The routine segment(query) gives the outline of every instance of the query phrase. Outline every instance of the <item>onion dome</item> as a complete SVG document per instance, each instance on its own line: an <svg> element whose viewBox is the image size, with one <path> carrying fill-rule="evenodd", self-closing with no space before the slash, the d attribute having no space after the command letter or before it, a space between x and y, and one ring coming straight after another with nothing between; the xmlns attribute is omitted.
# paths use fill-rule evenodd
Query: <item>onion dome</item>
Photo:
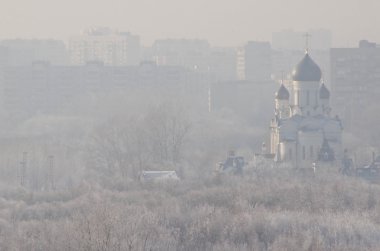
<svg viewBox="0 0 380 251"><path fill-rule="evenodd" d="M304 57L298 65L294 68L292 73L292 77L294 81L320 81L322 75L321 70L317 64L312 60L308 53L306 53Z"/></svg>
<svg viewBox="0 0 380 251"><path fill-rule="evenodd" d="M323 82L319 90L319 95L321 99L329 99L330 97L330 92L327 88Z"/></svg>
<svg viewBox="0 0 380 251"><path fill-rule="evenodd" d="M276 92L276 96L275 98L279 100L288 100L290 96L289 92L286 87L282 84L281 85L277 93Z"/></svg>

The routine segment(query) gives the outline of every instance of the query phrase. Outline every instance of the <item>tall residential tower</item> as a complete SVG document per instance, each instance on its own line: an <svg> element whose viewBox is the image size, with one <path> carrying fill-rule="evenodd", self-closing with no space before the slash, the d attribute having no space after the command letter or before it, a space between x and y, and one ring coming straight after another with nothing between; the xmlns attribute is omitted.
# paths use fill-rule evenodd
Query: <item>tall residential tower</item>
<svg viewBox="0 0 380 251"><path fill-rule="evenodd" d="M120 32L114 31L108 28L95 28L93 29L89 29L81 35L71 37L69 43L69 47L70 63L73 65L84 65L88 62L95 61L103 62L105 65L114 66L123 66L138 65L140 61L140 38L128 32Z"/></svg>

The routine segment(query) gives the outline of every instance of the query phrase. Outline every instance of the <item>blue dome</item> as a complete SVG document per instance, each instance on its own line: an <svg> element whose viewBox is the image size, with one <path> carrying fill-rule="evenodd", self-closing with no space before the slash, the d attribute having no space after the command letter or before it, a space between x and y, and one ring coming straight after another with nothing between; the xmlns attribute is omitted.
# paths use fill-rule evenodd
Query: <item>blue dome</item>
<svg viewBox="0 0 380 251"><path fill-rule="evenodd" d="M330 93L326 86L323 84L322 84L319 91L319 95L321 99L329 99L330 97Z"/></svg>
<svg viewBox="0 0 380 251"><path fill-rule="evenodd" d="M294 81L320 81L322 75L321 71L319 67L311 58L307 52L306 54L299 64L294 68L292 73L292 77Z"/></svg>
<svg viewBox="0 0 380 251"><path fill-rule="evenodd" d="M282 83L276 95L276 99L281 100L288 100L290 96L289 92L283 84Z"/></svg>

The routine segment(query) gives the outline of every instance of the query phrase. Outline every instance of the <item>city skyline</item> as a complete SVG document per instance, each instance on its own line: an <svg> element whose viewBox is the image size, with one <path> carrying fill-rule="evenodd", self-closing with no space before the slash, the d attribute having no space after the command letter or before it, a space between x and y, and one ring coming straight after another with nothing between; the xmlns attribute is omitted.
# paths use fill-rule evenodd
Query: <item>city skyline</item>
<svg viewBox="0 0 380 251"><path fill-rule="evenodd" d="M315 2L297 0L285 1L274 0L266 2L241 0L233 2L212 0L205 2L197 0L192 2L168 0L157 2L147 0L141 1L121 1L117 0L110 4L100 1L74 1L70 0L64 2L41 0L30 2L19 1L5 1L6 8L0 9L0 39L13 38L49 38L63 40L67 42L70 36L79 34L81 30L94 26L104 26L113 27L119 30L129 31L142 37L142 45L151 45L154 40L168 38L205 39L215 46L239 46L250 40L271 41L272 33L283 30L290 29L297 31L303 31L322 28L331 30L333 34L333 47L353 47L360 39L367 39L373 41L380 41L380 35L373 24L380 20L376 11L380 6L380 2L369 0L359 2L339 0L332 2L326 0Z"/></svg>

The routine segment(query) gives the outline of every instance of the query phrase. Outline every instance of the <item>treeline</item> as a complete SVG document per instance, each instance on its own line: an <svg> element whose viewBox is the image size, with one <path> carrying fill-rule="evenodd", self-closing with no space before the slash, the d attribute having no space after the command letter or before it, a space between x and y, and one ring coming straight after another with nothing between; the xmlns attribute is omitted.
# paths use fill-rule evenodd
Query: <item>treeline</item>
<svg viewBox="0 0 380 251"><path fill-rule="evenodd" d="M380 243L380 200L378 196L380 187L360 179L352 178L326 172L318 172L314 175L307 175L284 169L268 169L254 169L251 174L243 177L232 176L190 180L172 183L152 183L144 184L103 179L102 184L85 182L78 188L61 192L42 192L34 193L23 190L1 190L0 250L290 250L378 250Z"/></svg>
<svg viewBox="0 0 380 251"><path fill-rule="evenodd" d="M242 176L219 176L214 171L217 163L224 160L229 149L235 149L249 161L254 149L260 149L267 128L257 127L227 111L210 114L199 108L194 100L184 104L167 98L153 102L153 96L121 93L117 99L113 94L102 102L94 102L94 107L78 106L77 113L59 117L41 115L24 122L2 137L0 144L0 250L197 250L378 250L380 245L380 223L379 186L357 178L342 176L335 170L318 171L314 174L298 172L291 169L271 167L269 163L263 162L255 167L249 165ZM181 178L180 182L158 183L140 183L137 178L142 170L176 170ZM357 137L350 143L360 145Z"/></svg>

